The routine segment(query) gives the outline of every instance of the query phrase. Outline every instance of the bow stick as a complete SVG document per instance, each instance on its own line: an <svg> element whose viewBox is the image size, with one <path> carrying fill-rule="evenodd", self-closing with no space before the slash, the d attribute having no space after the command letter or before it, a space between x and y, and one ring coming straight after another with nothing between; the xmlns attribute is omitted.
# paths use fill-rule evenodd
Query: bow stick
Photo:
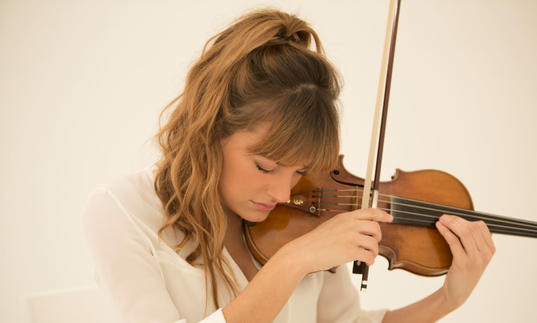
<svg viewBox="0 0 537 323"><path fill-rule="evenodd" d="M388 17L380 75L372 131L369 154L363 193L362 198L361 208L376 207L377 201L379 183L384 140L390 89L392 76L393 64L401 0L390 0L388 12ZM354 261L353 266L353 273L362 275L361 285L360 290L363 291L367 289L369 267L364 262ZM373 162L378 138L378 143L377 154L373 187L371 184ZM380 111L382 103L382 119Z"/></svg>

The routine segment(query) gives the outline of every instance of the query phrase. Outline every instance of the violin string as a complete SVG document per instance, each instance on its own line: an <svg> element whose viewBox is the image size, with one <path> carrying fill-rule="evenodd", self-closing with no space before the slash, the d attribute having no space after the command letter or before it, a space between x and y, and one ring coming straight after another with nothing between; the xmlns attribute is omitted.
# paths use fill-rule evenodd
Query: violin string
<svg viewBox="0 0 537 323"><path fill-rule="evenodd" d="M428 209L437 212L458 215L470 220L475 219L486 220L487 224L491 230L493 227L497 233L535 233L534 228L537 228L537 223L524 223L523 220L507 219L491 215L487 216L472 215L470 210L459 209L459 210L467 213L454 212L453 210L458 208L448 207L446 208L451 208L450 210L442 209L429 208L418 205L402 203L391 201L381 200L380 202L390 203L393 205L397 204L417 208ZM400 213L403 212L417 216L431 217L432 216L427 214L398 210L394 210ZM318 197L346 197L357 198L354 196L348 196L326 195L324 194ZM356 203L331 203L334 204L352 206L360 206ZM503 225L490 222L493 221L510 224L510 227ZM513 224L524 226L527 228L512 227ZM345 190L339 190L340 191L361 191L354 189L347 189ZM411 202L412 200L398 197L396 198ZM391 197L391 195L383 194L379 195ZM410 221L407 216L405 221ZM322 204L331 204L329 203L323 202ZM336 192L337 190L331 190L329 191ZM350 210L340 210L346 212ZM427 223L433 224L429 220ZM416 202L423 203L420 200ZM323 192L327 192L328 190L324 190ZM433 217L437 218L440 216L435 216ZM384 209L384 210L388 211L390 210Z"/></svg>
<svg viewBox="0 0 537 323"><path fill-rule="evenodd" d="M412 204L408 204L399 202L395 202L391 200L379 200L379 202L391 203L391 204L411 207L425 209L438 212L446 212L449 214L463 216L467 218L481 220L489 220L507 223L512 224L517 224L522 226L533 227L537 226L537 223L529 223L523 220L511 219L507 219L492 215L481 216L477 212L470 210L466 210L454 207L448 206L444 206L450 210L438 208L433 208ZM321 193L325 192L354 191L359 192L364 191L359 189L344 189L342 190L328 190L316 191ZM356 196L334 195L329 195L321 194L320 197L350 198L356 198ZM387 194L379 193L379 196L388 197L388 198L395 197L402 200L411 202L412 200ZM356 203L348 203L348 205L355 205L360 208L360 205ZM426 203L431 205L435 205L435 204L419 201L416 202L422 203ZM457 209L460 211L455 211L452 209ZM479 215L474 215L477 213Z"/></svg>
<svg viewBox="0 0 537 323"><path fill-rule="evenodd" d="M429 210L435 212L446 212L446 214L457 215L464 217L468 219L473 219L493 221L500 222L513 225L514 224L529 228L537 228L537 223L535 224L521 223L504 219L498 218L491 218L480 216L459 212L453 212L452 210L448 210L433 208L412 204L398 202L391 200L378 200L381 202L393 205L404 206L420 209ZM357 208L361 207L359 203L339 203L321 202L320 205L327 205L334 204L344 206L356 206ZM413 213L417 215L422 214L426 216L428 215L425 213ZM353 197L351 196L338 196L341 197ZM399 212L401 210L395 210ZM397 197L401 200L402 198Z"/></svg>
<svg viewBox="0 0 537 323"><path fill-rule="evenodd" d="M406 211L397 210L398 215L393 217L396 219L404 220L404 223L399 224L414 224L421 225L426 224L430 226L434 226L435 221L427 220L424 218L431 218L437 220L439 216L425 214ZM517 228L515 229L511 227L503 225L488 223L487 225L493 233L509 233L514 234L519 233L534 234L533 236L537 237L537 229L529 228ZM349 212L349 210L331 209L320 209L320 211L340 213L345 212ZM387 212L391 210L385 208L378 208ZM417 218L412 216L419 216Z"/></svg>
<svg viewBox="0 0 537 323"><path fill-rule="evenodd" d="M503 230L512 230L512 232L528 232L537 233L537 224L533 226L528 226L528 224L522 224L527 227L513 227L511 222L503 220L501 221L496 221L502 223L511 224L511 226L508 226L496 223L492 223L491 221L485 221L490 228L495 228L499 229L502 228L506 228ZM403 213L412 216L416 217L437 219L442 215L433 215L425 213L420 213L401 210L392 210L385 208L378 208L386 211L394 211L398 214L397 218L403 218L407 221L412 218L406 217L401 217L398 215ZM359 204L353 203L331 203L333 204L337 204L341 206L360 206ZM419 208L421 206L402 203L392 202L392 204L397 204L411 206L415 208ZM465 219L472 218L464 214L461 214ZM323 204L332 204L330 203L320 203ZM439 211L434 209L430 209L434 211ZM432 223L429 219L428 223ZM388 202L386 201L380 201L383 202ZM348 212L348 210L345 211Z"/></svg>

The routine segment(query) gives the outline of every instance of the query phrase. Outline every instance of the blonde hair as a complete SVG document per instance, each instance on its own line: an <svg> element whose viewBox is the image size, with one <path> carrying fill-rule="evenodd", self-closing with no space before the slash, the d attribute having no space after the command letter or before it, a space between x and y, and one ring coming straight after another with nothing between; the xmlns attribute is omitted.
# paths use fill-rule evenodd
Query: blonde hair
<svg viewBox="0 0 537 323"><path fill-rule="evenodd" d="M158 236L168 227L176 228L184 234L184 238L174 249L179 252L191 240L197 242L197 248L185 259L191 264L201 256L205 274L206 296L210 282L214 305L219 308L216 275L222 277L226 285L235 296L238 292L237 287L229 265L223 257L223 243L227 226L227 219L221 203L218 189L223 159L220 140L243 128L249 130L262 122L270 121L271 127L264 139L253 148L251 152L290 165L296 165L297 161L311 160L310 170L328 170L335 165L339 151L339 123L336 103L340 89L340 80L335 70L327 60L317 33L305 22L293 15L274 10L259 10L241 17L228 28L208 40L204 47L200 58L189 71L183 92L163 109L160 115L174 106L168 120L155 136L162 150L162 157L157 166L154 188L164 207L165 219ZM315 41L315 50L310 49L311 40Z"/></svg>

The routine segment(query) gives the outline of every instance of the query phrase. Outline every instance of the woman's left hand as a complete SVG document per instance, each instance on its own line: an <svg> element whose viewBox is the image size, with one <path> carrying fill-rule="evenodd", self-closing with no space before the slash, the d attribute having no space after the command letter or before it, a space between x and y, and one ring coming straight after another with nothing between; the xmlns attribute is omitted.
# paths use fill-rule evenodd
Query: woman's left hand
<svg viewBox="0 0 537 323"><path fill-rule="evenodd" d="M491 238L491 234L486 224L482 221L471 222L456 216L448 215L442 215L436 226L449 245L453 256L453 261L447 275L442 289L448 303L453 311L464 303L469 296L476 285L495 252L495 247Z"/></svg>

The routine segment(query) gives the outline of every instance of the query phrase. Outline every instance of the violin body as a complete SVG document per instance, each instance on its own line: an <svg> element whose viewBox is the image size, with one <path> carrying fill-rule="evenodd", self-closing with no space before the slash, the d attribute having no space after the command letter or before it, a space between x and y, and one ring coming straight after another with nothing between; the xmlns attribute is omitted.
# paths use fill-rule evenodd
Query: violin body
<svg viewBox="0 0 537 323"><path fill-rule="evenodd" d="M416 224L405 218L405 212L409 214L413 212L403 209L409 205L406 199L403 203L398 199L403 198L454 207L460 209L473 210L473 203L467 190L461 182L453 176L444 172L435 170L425 170L405 172L398 169L390 182L380 182L377 206L394 215L394 223L381 223L382 239L379 244L379 254L388 259L389 269L400 268L423 276L437 276L447 273L452 261L452 256L448 245L434 226L435 219ZM246 240L255 259L263 264L286 243L312 230L323 222L340 213L354 210L360 207L364 180L348 172L343 165L343 156L340 155L337 168L328 173L307 175L302 178L292 190L290 201L279 205L271 212L266 220L252 226L244 224Z"/></svg>
<svg viewBox="0 0 537 323"><path fill-rule="evenodd" d="M389 269L400 268L407 270L413 273L425 276L437 276L447 273L452 261L452 254L446 241L435 227L409 224L387 223L380 223L382 234L382 239L379 245L379 253L389 260ZM437 170L421 170L410 172L405 172L398 169L390 182L380 182L379 193L392 195L468 210L473 210L473 204L469 193L463 184L455 177L445 172ZM383 207L389 210L394 207L388 204Z"/></svg>

